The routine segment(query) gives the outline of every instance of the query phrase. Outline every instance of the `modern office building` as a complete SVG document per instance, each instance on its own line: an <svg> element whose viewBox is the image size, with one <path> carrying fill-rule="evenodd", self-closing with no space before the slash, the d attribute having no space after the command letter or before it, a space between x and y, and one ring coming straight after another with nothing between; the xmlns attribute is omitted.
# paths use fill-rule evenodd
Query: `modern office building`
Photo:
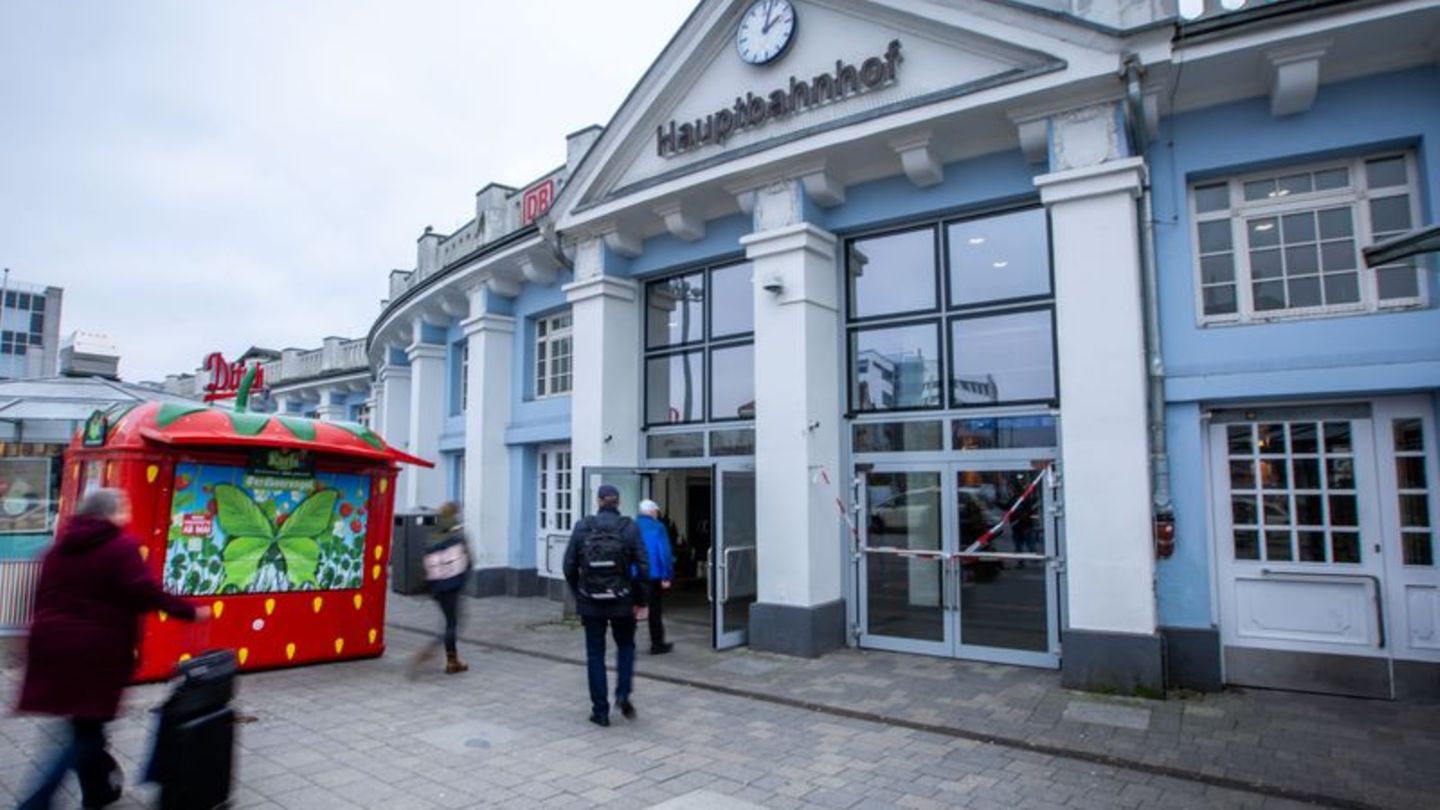
<svg viewBox="0 0 1440 810"><path fill-rule="evenodd" d="M1365 247L1435 222L1440 130L1439 6L1432 2L1021 2L923 3L910 0L702 0L608 124L569 136L565 166L519 190L491 184L477 195L475 219L454 234L423 233L415 269L391 274L391 297L368 336L378 428L391 442L442 464L402 474L401 508L462 498L478 562L475 594L554 592L559 548L602 480L663 502L675 524L682 593L712 614L714 642L810 656L846 645L1061 669L1066 685L1140 692L1231 683L1389 697L1440 693L1440 574L1435 558L1440 323L1433 256L1367 263Z"/></svg>
<svg viewBox="0 0 1440 810"><path fill-rule="evenodd" d="M11 278L7 270L3 292L0 292L0 380L13 380L52 376L56 375L60 340L60 320L63 291L60 287L35 285Z"/></svg>

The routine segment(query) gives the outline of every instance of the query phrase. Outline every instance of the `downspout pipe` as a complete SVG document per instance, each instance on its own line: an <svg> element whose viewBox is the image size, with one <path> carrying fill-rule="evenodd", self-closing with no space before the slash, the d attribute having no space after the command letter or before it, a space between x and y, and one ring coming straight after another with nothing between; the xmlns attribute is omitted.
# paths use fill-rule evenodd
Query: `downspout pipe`
<svg viewBox="0 0 1440 810"><path fill-rule="evenodd" d="M1151 183L1147 173L1141 193L1139 217L1141 242L1142 288L1148 390L1147 405L1147 428L1149 432L1153 518L1157 521L1174 521L1167 442L1164 383L1165 376L1160 329L1157 263ZM1123 76L1125 84L1124 115L1127 135L1136 155L1148 157L1150 143L1145 113L1142 80L1145 71L1137 55L1131 54L1125 58Z"/></svg>

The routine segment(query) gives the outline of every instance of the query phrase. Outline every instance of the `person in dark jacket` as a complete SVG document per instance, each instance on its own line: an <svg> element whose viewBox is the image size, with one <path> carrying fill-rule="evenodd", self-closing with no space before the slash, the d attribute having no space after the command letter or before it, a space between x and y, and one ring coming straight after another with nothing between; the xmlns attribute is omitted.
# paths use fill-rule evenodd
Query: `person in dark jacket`
<svg viewBox="0 0 1440 810"><path fill-rule="evenodd" d="M650 564L649 576L645 583L648 589L646 593L651 654L665 654L672 651L674 645L665 641L662 610L664 592L670 588L674 574L671 541L666 525L660 520L660 507L655 501L646 499L640 503L636 519Z"/></svg>
<svg viewBox="0 0 1440 810"><path fill-rule="evenodd" d="M461 525L459 505L448 501L440 509L424 555L424 565L431 594L440 607L444 622L443 634L436 644L428 644L420 650L412 664L412 674L432 657L438 645L442 640L447 659L445 673L452 674L468 671L468 666L458 658L457 644L460 596L472 568L468 550L468 544Z"/></svg>
<svg viewBox="0 0 1440 810"><path fill-rule="evenodd" d="M585 630L588 684L592 707L590 721L603 727L610 724L607 680L605 666L605 631L610 627L617 649L617 669L616 704L627 719L633 719L637 713L630 700L634 670L636 621L645 617L643 584L649 577L647 557L639 529L634 522L619 513L620 494L613 485L603 484L597 490L597 513L577 522L564 554L563 571Z"/></svg>
<svg viewBox="0 0 1440 810"><path fill-rule="evenodd" d="M55 543L43 559L28 642L26 670L16 711L62 716L69 719L71 735L30 795L21 802L20 808L48 808L68 770L75 770L80 780L84 807L101 807L119 798L118 786L110 784L111 759L106 751L105 724L117 715L121 697L135 667L139 616L160 609L182 620L209 619L210 607L193 605L164 591L141 557L139 541L122 528L130 519L128 499L120 490L100 489L87 494L57 534Z"/></svg>

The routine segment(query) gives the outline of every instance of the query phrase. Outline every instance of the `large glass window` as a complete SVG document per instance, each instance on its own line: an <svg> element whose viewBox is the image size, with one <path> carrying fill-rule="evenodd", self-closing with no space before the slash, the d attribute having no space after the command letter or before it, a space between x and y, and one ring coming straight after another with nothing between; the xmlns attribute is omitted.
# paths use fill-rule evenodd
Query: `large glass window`
<svg viewBox="0 0 1440 810"><path fill-rule="evenodd" d="M1048 296L1052 290L1048 240L1036 236L1046 233L1046 213L1039 208L950 224L947 229L950 293L951 305L960 306L1012 299Z"/></svg>
<svg viewBox="0 0 1440 810"><path fill-rule="evenodd" d="M572 382L572 315L567 312L536 320L536 345L535 354L536 362L535 397L540 398L570 393Z"/></svg>
<svg viewBox="0 0 1440 810"><path fill-rule="evenodd" d="M850 409L855 412L975 407L1056 402L1057 396L1048 220L1043 209L1033 208L949 222L892 234L851 240L847 248L850 302L849 373ZM949 280L944 307L937 306L936 294L941 277ZM937 262L934 247L943 230L946 244L943 261ZM873 268L880 268L886 283L865 279Z"/></svg>
<svg viewBox="0 0 1440 810"><path fill-rule="evenodd" d="M941 403L939 332L933 322L912 325L858 330L852 333L852 400L855 410L865 411L939 407Z"/></svg>
<svg viewBox="0 0 1440 810"><path fill-rule="evenodd" d="M974 405L1004 402L1052 401L1056 391L1053 326L1049 308L996 315L962 317L951 320L952 362L952 401L958 405Z"/></svg>
<svg viewBox="0 0 1440 810"><path fill-rule="evenodd" d="M755 408L754 369L754 357L753 344L746 343L712 350L710 357L711 363L711 420L753 419Z"/></svg>
<svg viewBox="0 0 1440 810"><path fill-rule="evenodd" d="M705 273L697 272L652 283L647 288L647 349L681 345L699 341L704 333Z"/></svg>
<svg viewBox="0 0 1440 810"><path fill-rule="evenodd" d="M935 310L937 304L936 251L936 234L934 228L925 228L901 233L858 239L849 243L847 258L851 317L860 318Z"/></svg>
<svg viewBox="0 0 1440 810"><path fill-rule="evenodd" d="M718 338L747 334L753 332L754 316L753 277L753 265L745 263L713 269L710 275L711 311L711 337Z"/></svg>
<svg viewBox="0 0 1440 810"><path fill-rule="evenodd" d="M1198 183L1192 189L1201 323L1248 322L1274 318L1348 313L1424 303L1420 274L1414 259L1366 270L1360 250L1365 246L1409 231L1417 220L1413 157L1399 153Z"/></svg>
<svg viewBox="0 0 1440 810"><path fill-rule="evenodd" d="M646 290L645 422L647 426L729 420L753 419L755 406L753 338L753 266L743 262L702 269L648 283Z"/></svg>
<svg viewBox="0 0 1440 810"><path fill-rule="evenodd" d="M651 358L647 361L646 374L647 401L646 420L648 424L669 424L701 421L705 387L704 351L691 351Z"/></svg>

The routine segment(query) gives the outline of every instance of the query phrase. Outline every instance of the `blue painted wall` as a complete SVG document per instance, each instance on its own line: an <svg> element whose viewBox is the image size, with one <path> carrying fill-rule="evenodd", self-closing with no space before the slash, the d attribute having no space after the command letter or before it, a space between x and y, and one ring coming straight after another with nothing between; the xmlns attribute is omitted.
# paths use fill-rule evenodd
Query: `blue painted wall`
<svg viewBox="0 0 1440 810"><path fill-rule="evenodd" d="M902 175L847 187L845 204L823 210L823 227L840 234L933 216L937 214L998 206L1010 202L1039 200L1032 180L1040 173L1038 167L1028 163L1020 150L1013 150L945 164L943 182L927 188L918 188Z"/></svg>
<svg viewBox="0 0 1440 810"><path fill-rule="evenodd" d="M706 234L702 239L691 242L679 239L667 233L645 240L642 254L629 260L623 270L633 278L657 275L682 267L736 257L744 253L739 239L752 231L752 218L744 213L706 222Z"/></svg>
<svg viewBox="0 0 1440 810"><path fill-rule="evenodd" d="M1439 279L1432 261L1426 276L1431 302L1429 309L1244 325L1198 327L1187 186L1193 179L1338 156L1357 156L1400 144L1413 146L1420 160L1422 219L1431 223L1440 204L1436 182L1426 182L1440 162L1440 68L1426 68L1323 86L1311 111L1278 119L1269 114L1268 99L1259 98L1193 112L1164 121L1151 157L1160 277L1161 316L1169 401L1299 395L1345 391L1412 390L1440 386L1440 310L1435 307Z"/></svg>
<svg viewBox="0 0 1440 810"><path fill-rule="evenodd" d="M1157 564L1157 601L1162 625L1204 627L1213 624L1210 519L1201 408L1209 403L1437 389L1440 385L1440 284L1433 261L1426 275L1431 305L1426 309L1244 325L1199 327L1196 314L1196 290L1187 188L1193 180L1339 156L1358 156L1399 145L1414 149L1420 164L1422 222L1434 222L1440 199L1434 173L1440 158L1440 68L1424 68L1323 86L1311 111L1279 119L1271 117L1266 97L1222 105L1165 119L1150 155L1159 266L1162 334L1167 373L1168 429L1177 530L1176 555Z"/></svg>

